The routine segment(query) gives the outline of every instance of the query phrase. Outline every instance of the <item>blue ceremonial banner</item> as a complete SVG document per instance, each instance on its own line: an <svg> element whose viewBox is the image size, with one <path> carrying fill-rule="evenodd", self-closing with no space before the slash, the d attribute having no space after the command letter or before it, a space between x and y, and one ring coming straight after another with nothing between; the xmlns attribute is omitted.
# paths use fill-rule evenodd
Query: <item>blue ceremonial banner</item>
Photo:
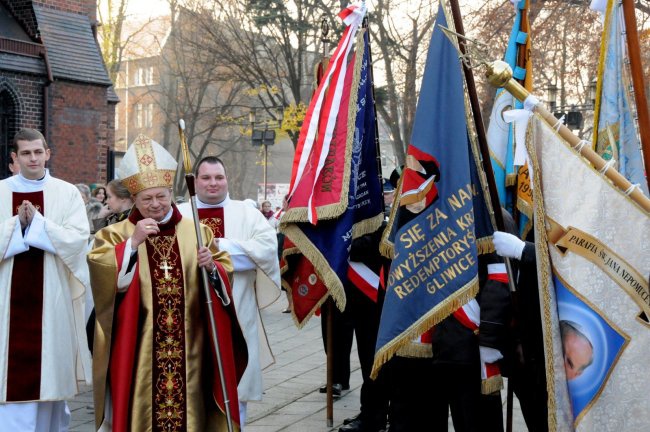
<svg viewBox="0 0 650 432"><path fill-rule="evenodd" d="M625 21L623 15L623 7L620 2L609 0L607 4L601 47L601 55L599 65L594 127L594 145L597 152L606 160L615 160L614 167L633 184L637 184L648 197L648 188L639 138L634 119L635 103L631 92L633 88L632 79L625 65L628 60L627 45L625 35Z"/></svg>
<svg viewBox="0 0 650 432"><path fill-rule="evenodd" d="M489 237L493 231L476 166L475 148L469 137L472 129L468 128L461 66L455 46L444 35L440 26L447 27L447 21L441 5L430 44L415 119L411 143L409 147L399 197L399 206L395 219L397 231L393 240L394 256L387 282L387 288L378 337L373 374L397 351L473 298L478 290L478 254L489 251L491 244Z"/></svg>
<svg viewBox="0 0 650 432"><path fill-rule="evenodd" d="M383 220L383 197L377 161L377 150L375 140L375 115L370 68L367 30L362 30L358 38L354 64L349 70L350 85L346 85L350 98L348 116L343 116L334 133L340 130L346 135L333 141L345 155L346 163L350 164L347 206L344 212L336 219L320 219L316 226L308 222L283 223L281 229L295 246L294 254L296 258L288 258L289 267L283 274L284 286L289 288L294 304L294 315L297 325L302 326L330 294L341 310L345 307L345 295L343 286L347 278L349 251L353 239L378 230ZM291 265L296 259L309 261L312 265ZM347 119L354 116L354 129L348 129Z"/></svg>
<svg viewBox="0 0 650 432"><path fill-rule="evenodd" d="M501 205L512 214L519 228L520 237L525 239L531 227L532 207L532 192L529 179L528 167L520 161L515 161L515 146L513 124L506 122L503 116L504 112L513 109L523 109L523 103L514 98L506 89L498 88L496 93L487 133L488 146L497 189ZM532 72L530 28L528 18L529 0L521 0L515 4L515 18L503 60L513 69L513 77L521 82L528 91L532 91Z"/></svg>

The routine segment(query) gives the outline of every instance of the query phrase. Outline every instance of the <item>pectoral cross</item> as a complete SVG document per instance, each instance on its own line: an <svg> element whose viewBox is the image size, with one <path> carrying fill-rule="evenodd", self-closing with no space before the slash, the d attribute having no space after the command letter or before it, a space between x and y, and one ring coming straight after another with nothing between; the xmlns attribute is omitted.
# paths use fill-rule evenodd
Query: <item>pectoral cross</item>
<svg viewBox="0 0 650 432"><path fill-rule="evenodd" d="M165 280L169 280L171 279L170 275L168 271L173 269L173 267L169 266L167 260L164 260L160 266L158 267L162 270L164 270L164 278Z"/></svg>

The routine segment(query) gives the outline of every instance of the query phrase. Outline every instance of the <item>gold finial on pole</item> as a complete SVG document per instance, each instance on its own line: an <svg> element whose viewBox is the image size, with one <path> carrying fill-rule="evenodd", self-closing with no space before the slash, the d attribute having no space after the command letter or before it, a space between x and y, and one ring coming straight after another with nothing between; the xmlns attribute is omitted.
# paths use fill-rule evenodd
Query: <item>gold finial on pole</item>
<svg viewBox="0 0 650 432"><path fill-rule="evenodd" d="M517 99L523 102L530 94L526 89L515 80L513 78L513 72L510 66L505 61L497 60L485 64L487 69L486 72L486 76L489 82L494 86L499 88L503 87L512 95Z"/></svg>
<svg viewBox="0 0 650 432"><path fill-rule="evenodd" d="M185 123L183 119L179 119L178 128L183 157L184 168L186 174L192 172L192 166L190 157L189 148L186 141L185 132L184 134L185 128Z"/></svg>

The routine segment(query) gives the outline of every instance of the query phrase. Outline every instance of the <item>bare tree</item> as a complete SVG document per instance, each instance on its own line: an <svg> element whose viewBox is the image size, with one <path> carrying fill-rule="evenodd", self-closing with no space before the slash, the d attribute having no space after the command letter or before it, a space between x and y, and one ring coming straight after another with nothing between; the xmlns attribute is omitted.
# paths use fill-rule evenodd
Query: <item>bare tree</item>
<svg viewBox="0 0 650 432"><path fill-rule="evenodd" d="M242 133L238 119L242 107L250 104L250 97L245 91L245 84L208 51L202 49L205 35L195 25L196 15L182 7L172 11L171 31L162 50L160 70L161 80L159 88L152 89L164 118L164 136L163 141L168 149L173 152L177 160L182 160L181 150L179 145L177 127L179 119L184 119L186 126L186 137L194 162L207 155L222 157L227 166L238 167L229 173L230 191L235 196L244 196L245 177L247 173L247 163L253 150L248 145L241 145ZM178 170L174 190L182 195L187 191L182 170Z"/></svg>
<svg viewBox="0 0 650 432"><path fill-rule="evenodd" d="M128 35L125 35L125 26L130 22L129 17L126 13L129 0L99 0L97 4L97 11L100 24L98 31L98 36L100 47L111 81L115 84L120 67L128 46L134 38L142 32L147 31L147 27L151 23L152 19L140 21L136 28L128 29Z"/></svg>
<svg viewBox="0 0 650 432"><path fill-rule="evenodd" d="M278 107L288 108L286 114L304 113L303 106L308 104L313 78L313 68L318 56L319 43L318 32L321 17L334 11L333 4L339 5L335 1L228 0L218 2L195 0L186 3L192 12L195 25L206 36L202 48L213 57L219 59L220 64L245 85L253 99L250 106L265 111L269 118L276 119ZM295 146L298 139L299 129L294 126L303 119L293 118L294 127L284 129L284 133L288 134Z"/></svg>
<svg viewBox="0 0 650 432"><path fill-rule="evenodd" d="M404 163L406 146L410 137L413 125L418 96L417 85L422 74L426 53L434 22L436 9L433 1L423 1L416 4L402 0L377 0L370 27L376 35L373 47L381 55L372 61L378 65L374 71L385 74L386 84L377 88L377 110L390 130L394 151L400 165Z"/></svg>

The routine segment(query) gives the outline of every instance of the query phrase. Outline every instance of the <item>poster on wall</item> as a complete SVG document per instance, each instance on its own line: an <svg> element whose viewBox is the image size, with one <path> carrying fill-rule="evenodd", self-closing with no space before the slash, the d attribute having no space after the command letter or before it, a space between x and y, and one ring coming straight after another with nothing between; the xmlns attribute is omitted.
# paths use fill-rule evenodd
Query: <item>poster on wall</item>
<svg viewBox="0 0 650 432"><path fill-rule="evenodd" d="M264 192L265 187L263 183L258 184L257 200L260 205L265 201L270 201L272 205L272 208L274 211L282 206L282 202L284 197L289 191L289 183L266 183L266 199Z"/></svg>

